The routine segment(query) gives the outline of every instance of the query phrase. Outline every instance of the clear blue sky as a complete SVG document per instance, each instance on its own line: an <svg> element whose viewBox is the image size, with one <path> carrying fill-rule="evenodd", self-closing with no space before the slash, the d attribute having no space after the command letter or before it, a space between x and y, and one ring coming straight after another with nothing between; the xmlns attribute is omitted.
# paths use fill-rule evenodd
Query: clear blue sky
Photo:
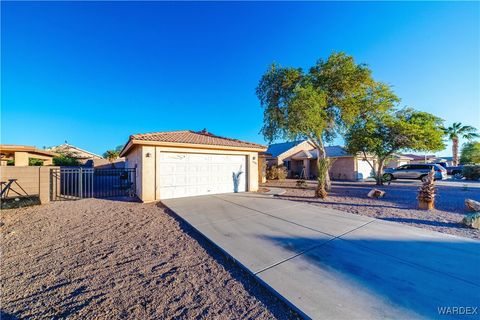
<svg viewBox="0 0 480 320"><path fill-rule="evenodd" d="M156 131L206 128L215 134L264 143L263 137L259 135L263 114L255 94L255 88L261 75L273 60L285 66L309 67L319 58L325 58L333 51L344 51L370 66L377 79L391 84L402 99L402 104L433 113L445 119L448 125L455 120L480 128L480 2L460 3L325 2L313 3L197 3L56 2L2 2L1 65L1 143L50 146L68 142L97 153L124 143L130 134Z"/></svg>

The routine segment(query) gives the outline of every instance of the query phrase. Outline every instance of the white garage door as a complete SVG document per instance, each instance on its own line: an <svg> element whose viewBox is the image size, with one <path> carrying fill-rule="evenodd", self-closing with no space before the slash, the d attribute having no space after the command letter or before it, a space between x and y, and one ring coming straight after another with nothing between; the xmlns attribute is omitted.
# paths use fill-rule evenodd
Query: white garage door
<svg viewBox="0 0 480 320"><path fill-rule="evenodd" d="M172 153L160 152L159 167L157 171L159 186L160 199L164 199L213 194L234 192L234 179L232 174L242 172L239 176L238 183L238 192L242 192L246 191L246 156L206 154Z"/></svg>

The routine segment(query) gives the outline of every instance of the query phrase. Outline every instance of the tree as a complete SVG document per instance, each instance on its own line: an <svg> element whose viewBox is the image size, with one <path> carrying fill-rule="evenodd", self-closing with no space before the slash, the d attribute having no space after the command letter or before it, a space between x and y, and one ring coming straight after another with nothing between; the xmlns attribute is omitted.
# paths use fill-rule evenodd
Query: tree
<svg viewBox="0 0 480 320"><path fill-rule="evenodd" d="M109 160L111 163L119 157L120 153L123 148L123 145L120 145L115 148L116 149L110 150L106 150L108 151L104 152L103 157Z"/></svg>
<svg viewBox="0 0 480 320"><path fill-rule="evenodd" d="M397 152L410 150L413 151L438 151L444 148L443 138L442 120L434 115L409 108L398 110L392 108L385 111L375 111L365 114L361 117L350 127L345 135L346 148L349 153L356 154L361 153L374 171L377 185L383 184L383 171L385 163ZM368 159L367 155L374 155L377 159L376 169L374 163ZM375 102L369 102L375 104L381 102Z"/></svg>
<svg viewBox="0 0 480 320"><path fill-rule="evenodd" d="M449 137L447 138L452 141L452 147L453 165L456 166L458 165L458 151L459 139L460 137L469 140L480 137L480 136L477 132L477 129L471 126L463 125L459 122L457 123L453 123L449 128L443 128L445 135Z"/></svg>
<svg viewBox="0 0 480 320"><path fill-rule="evenodd" d="M461 151L460 162L462 164L476 164L480 163L480 141L472 141L474 142L469 142L464 144Z"/></svg>
<svg viewBox="0 0 480 320"><path fill-rule="evenodd" d="M325 198L330 187L330 180L328 174L329 164L324 145L355 121L357 117L365 111L359 103L370 91L386 87L372 79L370 69L362 64L356 64L353 58L343 53L334 53L326 60L319 60L316 65L306 72L299 68L285 68L273 63L262 77L256 89L256 93L261 105L264 109L264 123L261 131L265 138L270 142L281 138L291 140L302 138L309 139L314 145L318 152L317 166L318 170L318 184L316 189L315 196Z"/></svg>
<svg viewBox="0 0 480 320"><path fill-rule="evenodd" d="M53 158L53 164L56 166L77 166L81 164L79 162L78 159L77 159L65 154L59 154Z"/></svg>

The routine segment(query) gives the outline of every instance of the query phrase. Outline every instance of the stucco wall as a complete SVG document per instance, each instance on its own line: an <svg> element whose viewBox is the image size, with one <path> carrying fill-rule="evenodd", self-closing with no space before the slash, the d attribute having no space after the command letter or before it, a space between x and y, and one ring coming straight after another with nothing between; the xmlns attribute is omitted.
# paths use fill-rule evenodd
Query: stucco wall
<svg viewBox="0 0 480 320"><path fill-rule="evenodd" d="M167 147L156 146L137 146L126 156L128 167L134 167L134 164L137 164L137 177L141 178L137 180L137 194L140 199L145 202L160 200L161 199L159 184L160 152L166 152L197 153L214 154L246 155L247 159L248 172L247 183L248 191L258 191L258 152L251 152L228 150L200 149L192 148Z"/></svg>
<svg viewBox="0 0 480 320"><path fill-rule="evenodd" d="M8 182L9 179L17 179L18 184L25 190L28 195L38 195L42 204L50 202L50 173L51 169L59 167L30 166L21 167L9 166L0 167L0 181ZM23 193L17 185L13 184L12 188L16 191L23 195ZM16 196L14 192L10 191L9 196Z"/></svg>
<svg viewBox="0 0 480 320"><path fill-rule="evenodd" d="M136 189L135 191L138 197L141 198L142 192L142 168L141 163L142 159L141 154L141 147L137 146L133 148L125 158L126 163L126 167L131 168L136 168L136 179L135 183L136 185Z"/></svg>

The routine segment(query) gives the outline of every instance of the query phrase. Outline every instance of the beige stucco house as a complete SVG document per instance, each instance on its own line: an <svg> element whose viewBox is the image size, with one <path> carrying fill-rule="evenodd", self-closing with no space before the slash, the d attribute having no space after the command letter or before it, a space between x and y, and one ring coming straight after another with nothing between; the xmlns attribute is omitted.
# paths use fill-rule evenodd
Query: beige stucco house
<svg viewBox="0 0 480 320"><path fill-rule="evenodd" d="M87 164L89 161L92 165L94 160L100 160L104 157L91 152L72 145L67 143L65 143L60 145L46 149L52 152L65 155L69 157L77 159L79 163L83 164Z"/></svg>
<svg viewBox="0 0 480 320"><path fill-rule="evenodd" d="M288 171L288 177L292 178L296 178L304 175L306 178L311 179L317 177L317 171L316 162L318 157L318 153L313 144L307 140L296 141L274 144L270 145L267 151L270 155L267 159L268 165L282 165L286 167ZM362 180L371 177L372 169L363 156L348 154L343 147L337 146L327 146L326 149L327 156L331 159L332 163L329 173L332 180ZM367 158L372 164L376 165L374 157Z"/></svg>
<svg viewBox="0 0 480 320"><path fill-rule="evenodd" d="M14 162L14 166L29 166L29 159L35 159L42 160L44 165L52 165L53 158L56 154L52 152L36 148L32 146L18 145L14 145L2 144L0 147L1 160L0 161L2 166L6 166L8 161L10 160Z"/></svg>
<svg viewBox="0 0 480 320"><path fill-rule="evenodd" d="M130 168L136 168L136 192L139 198L145 202L173 198L233 192L236 184L238 192L258 190L259 173L258 169L259 152L263 152L267 149L265 146L254 143L217 136L205 131L186 131L157 132L153 133L131 135L128 141L119 155L126 158L126 166ZM235 174L239 178L234 178Z"/></svg>

